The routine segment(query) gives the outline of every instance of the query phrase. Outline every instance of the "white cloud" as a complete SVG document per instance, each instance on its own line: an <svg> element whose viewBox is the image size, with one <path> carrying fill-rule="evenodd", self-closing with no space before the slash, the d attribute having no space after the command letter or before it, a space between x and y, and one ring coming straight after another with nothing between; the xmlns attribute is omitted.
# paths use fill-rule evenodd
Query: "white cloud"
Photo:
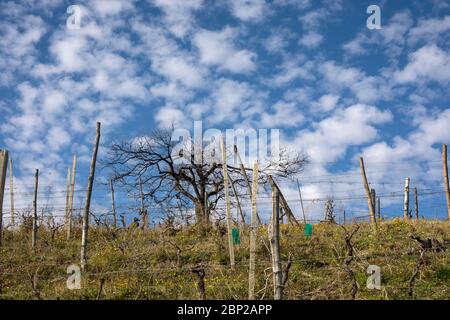
<svg viewBox="0 0 450 320"><path fill-rule="evenodd" d="M261 122L258 124L263 127L272 128L276 128L277 126L288 127L295 127L299 125L304 122L304 117L295 103L291 102L279 101L270 108L276 112L272 113L266 112L261 115Z"/></svg>
<svg viewBox="0 0 450 320"><path fill-rule="evenodd" d="M91 2L91 4L95 10L97 12L103 17L115 15L122 13L126 10L133 8L132 1L130 0L96 0Z"/></svg>
<svg viewBox="0 0 450 320"><path fill-rule="evenodd" d="M202 30L196 33L194 37L193 42L199 51L200 57L200 62L207 65L213 65L217 66L221 69L235 73L247 73L253 71L256 67L254 61L256 57L256 54L248 50L243 49L243 50L236 49L234 42L238 35L237 30L227 27L220 31L214 31Z"/></svg>
<svg viewBox="0 0 450 320"><path fill-rule="evenodd" d="M361 28L364 29L354 38L342 46L346 53L352 55L370 54L371 53L377 52L376 47L383 46L383 53L392 59L396 58L401 54L405 47L406 43L406 36L413 24L413 20L410 12L406 10L397 13L392 16L386 24L382 26L382 29L375 32L370 32L365 25Z"/></svg>
<svg viewBox="0 0 450 320"><path fill-rule="evenodd" d="M322 42L323 40L323 36L320 34L316 32L310 32L306 34L299 40L299 42L300 44L308 48L315 48L319 46Z"/></svg>
<svg viewBox="0 0 450 320"><path fill-rule="evenodd" d="M319 110L327 112L333 110L336 106L339 100L339 96L338 96L331 94L327 94L322 96L321 96L319 100L313 105L320 109Z"/></svg>
<svg viewBox="0 0 450 320"><path fill-rule="evenodd" d="M14 23L14 20L4 20L0 22L0 28L2 31L0 34L0 85L8 86L16 73L27 74L36 62L38 53L36 46L44 36L47 31L44 21L41 17L22 13L10 19L17 19L21 23Z"/></svg>
<svg viewBox="0 0 450 320"><path fill-rule="evenodd" d="M155 116L155 120L158 122L161 127L166 128L173 126L178 127L183 123L185 122L186 118L183 112L177 108L173 106L167 105L169 106L165 106L158 111Z"/></svg>
<svg viewBox="0 0 450 320"><path fill-rule="evenodd" d="M450 80L450 53L445 51L434 45L429 45L421 48L409 55L409 62L404 69L396 72L395 74L395 78L399 83L420 82L428 80L441 81L445 82Z"/></svg>
<svg viewBox="0 0 450 320"><path fill-rule="evenodd" d="M272 78L267 81L270 85L279 86L283 86L288 84L297 79L314 79L314 75L312 72L314 65L313 61L303 61L303 58L298 59L290 58L286 58L280 66L277 67L276 72Z"/></svg>
<svg viewBox="0 0 450 320"><path fill-rule="evenodd" d="M183 37L187 35L193 28L195 23L194 21L193 12L200 9L203 4L203 0L148 0L156 6L160 8L164 13L164 20L167 27L175 36L179 37Z"/></svg>
<svg viewBox="0 0 450 320"><path fill-rule="evenodd" d="M203 83L203 78L200 71L194 64L187 61L181 57L169 57L168 59L162 62L158 69L160 73L168 79L172 81L178 81L188 87L200 87Z"/></svg>
<svg viewBox="0 0 450 320"><path fill-rule="evenodd" d="M347 67L336 64L334 61L327 61L320 64L319 71L324 77L331 89L336 91L350 89L360 103L374 103L382 99L389 100L392 94L392 85L382 76L368 76L360 69L352 67Z"/></svg>
<svg viewBox="0 0 450 320"><path fill-rule="evenodd" d="M267 10L267 4L265 0L229 0L230 8L233 15L239 19L245 21L251 21L258 20L262 19L265 15Z"/></svg>
<svg viewBox="0 0 450 320"><path fill-rule="evenodd" d="M381 111L375 107L361 104L356 104L344 109L339 109L331 116L313 125L313 130L300 131L293 144L303 147L310 157L312 161L321 162L328 162L333 161L340 157L342 157L350 146L357 146L372 141L378 137L378 131L374 125L381 124L392 120L392 114L388 111Z"/></svg>
<svg viewBox="0 0 450 320"><path fill-rule="evenodd" d="M420 19L416 27L411 29L408 35L408 41L411 43L415 43L421 40L424 40L428 42L435 40L443 34L447 33L447 36L450 29L450 15L447 15L441 18Z"/></svg>

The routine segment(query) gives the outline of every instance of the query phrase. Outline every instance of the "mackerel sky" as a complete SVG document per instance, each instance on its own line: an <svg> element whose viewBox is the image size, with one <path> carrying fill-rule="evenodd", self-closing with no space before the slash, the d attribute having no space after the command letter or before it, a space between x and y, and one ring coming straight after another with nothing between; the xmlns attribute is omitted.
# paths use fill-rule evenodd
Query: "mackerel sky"
<svg viewBox="0 0 450 320"><path fill-rule="evenodd" d="M19 199L16 206L21 209L31 206L30 192L35 168L41 169L42 201L59 208L64 202L65 176L73 154L78 154L80 167L76 185L85 188L96 121L101 121L103 137L99 158L104 158L108 145L113 141L144 135L154 128L171 125L191 128L194 120L203 120L203 128L276 128L281 130L282 143L291 148L304 150L311 159L300 179L309 215L319 217L323 211L322 199L328 195L336 198L337 211L347 210L350 216L367 213L367 203L360 197L364 195L359 171L358 158L364 156L371 185L381 195L386 215L401 215L403 183L407 176L423 195L423 214L433 217L445 217L440 147L444 143L450 144L450 1L437 1L244 0L123 0L72 1L50 0L0 1L0 147L8 149L15 165L15 180ZM102 184L108 177L108 170L100 166L97 177L94 203L99 208L108 208L108 190ZM381 30L366 28L367 7L373 3L381 8ZM66 25L69 5L78 5L81 9L80 30L68 29ZM298 210L298 192L294 183L286 182L282 187L293 207ZM84 193L80 192L77 205L81 206Z"/></svg>

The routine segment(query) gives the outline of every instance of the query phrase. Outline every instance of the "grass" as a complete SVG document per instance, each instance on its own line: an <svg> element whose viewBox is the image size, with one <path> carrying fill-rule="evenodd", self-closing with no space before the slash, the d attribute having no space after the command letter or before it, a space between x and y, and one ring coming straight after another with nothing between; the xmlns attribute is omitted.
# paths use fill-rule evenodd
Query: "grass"
<svg viewBox="0 0 450 320"><path fill-rule="evenodd" d="M166 227L144 232L138 229L127 229L115 230L114 234L103 227L92 227L89 234L90 240L88 250L89 267L82 275L82 285L80 290L69 290L66 286L68 265L79 264L80 246L80 230L76 228L73 239L67 243L63 229L53 235L42 226L39 231L37 252L33 254L30 248L30 233L27 228L5 232L0 258L0 299L198 299L197 276L190 270L201 263L205 268L205 287L207 299L246 299L248 294L248 228L241 229L241 243L236 249L236 267L232 271L229 266L227 240L222 228L199 231L194 227L179 229ZM363 224L352 240L356 255L350 266L359 284L356 299L450 299L450 268L448 252L450 225L448 221L413 221L393 220L381 223L378 232L374 233L369 225ZM281 253L284 263L291 257L292 263L285 289L285 299L350 299L351 283L342 265L347 253L344 240L344 229L337 225L319 224L314 226L314 235L310 238L305 238L302 227L282 225L281 236ZM262 226L258 231L256 281L256 295L258 299L272 299L273 292L270 254L267 249L267 230ZM413 297L408 296L408 286L419 256L419 243L409 237L434 238L445 245L447 250L439 252L427 251L424 255L424 264L415 280ZM368 265L378 265L381 269L381 290L369 290L366 286ZM354 226L348 225L349 230Z"/></svg>

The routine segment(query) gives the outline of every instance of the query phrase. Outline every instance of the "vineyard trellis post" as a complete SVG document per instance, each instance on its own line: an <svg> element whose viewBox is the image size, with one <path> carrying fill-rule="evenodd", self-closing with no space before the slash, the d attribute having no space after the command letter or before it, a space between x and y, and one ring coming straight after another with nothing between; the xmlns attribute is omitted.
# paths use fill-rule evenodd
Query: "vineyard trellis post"
<svg viewBox="0 0 450 320"><path fill-rule="evenodd" d="M227 158L226 147L223 135L222 134L220 142L222 157L223 179L224 185L224 189L226 205L226 210L227 232L228 244L229 248L230 264L232 269L234 269L235 261L234 251L234 247L232 237L232 227L231 212L231 208L229 194L228 181Z"/></svg>
<svg viewBox="0 0 450 320"><path fill-rule="evenodd" d="M414 200L415 216L417 221L419 221L419 215L418 198L417 187L414 187Z"/></svg>
<svg viewBox="0 0 450 320"><path fill-rule="evenodd" d="M36 249L37 239L37 226L38 221L37 210L37 198L38 194L39 176L39 169L36 169L35 176L34 201L33 199L33 212L32 233L32 249L33 253L34 253Z"/></svg>
<svg viewBox="0 0 450 320"><path fill-rule="evenodd" d="M288 204L281 191L279 187L275 181L272 176L269 175L269 182L272 188L276 188L278 192L278 195L281 208L284 210L284 214L288 216L288 221L293 224L295 223L298 227L300 225L299 224Z"/></svg>
<svg viewBox="0 0 450 320"><path fill-rule="evenodd" d="M377 200L377 217L378 221L381 221L382 220L381 213L381 204L380 197L378 197Z"/></svg>
<svg viewBox="0 0 450 320"><path fill-rule="evenodd" d="M362 157L361 156L359 160L360 164L361 174L367 198L369 211L370 215L370 219L371 223L376 230L376 222L374 209L374 205L372 202L372 198L370 189L365 170L364 161Z"/></svg>
<svg viewBox="0 0 450 320"><path fill-rule="evenodd" d="M443 143L442 151L443 171L444 179L444 183L446 196L447 208L448 218L450 221L450 189L448 171L447 152L447 145Z"/></svg>
<svg viewBox="0 0 450 320"><path fill-rule="evenodd" d="M236 145L234 145L234 153L236 158L236 155L239 160L239 164L242 174L244 177L245 183L246 181L247 190L249 197L252 198L252 189L249 178L248 176L241 157ZM258 213L257 214L257 219L259 224L261 225L262 223Z"/></svg>
<svg viewBox="0 0 450 320"><path fill-rule="evenodd" d="M301 191L299 180L297 178L297 184L299 195L301 207L303 219L305 226L307 222L306 219L304 208L302 196Z"/></svg>
<svg viewBox="0 0 450 320"><path fill-rule="evenodd" d="M93 153L90 167L90 171L88 181L88 185L86 197L86 201L83 218L82 234L81 249L81 266L82 270L85 270L87 266L87 252L88 234L89 224L90 208L91 198L94 180L96 163L97 157L100 138L100 133L101 123L97 122L96 130L96 134Z"/></svg>
<svg viewBox="0 0 450 320"><path fill-rule="evenodd" d="M0 247L2 243L3 216L3 202L5 186L6 181L6 177L8 158L8 151L6 150L0 150Z"/></svg>
<svg viewBox="0 0 450 320"><path fill-rule="evenodd" d="M283 297L283 278L281 265L280 246L279 242L280 232L279 226L280 226L279 220L280 218L280 194L278 188L272 185L272 217L271 222L269 225L269 236L271 252L272 260L273 277L274 293L274 300L281 300Z"/></svg>
<svg viewBox="0 0 450 320"><path fill-rule="evenodd" d="M410 179L409 177L405 179L404 198L404 219L407 220L408 220L410 216L409 207L409 203L410 195L409 197L410 183Z"/></svg>
<svg viewBox="0 0 450 320"><path fill-rule="evenodd" d="M145 207L144 194L143 190L143 186L141 177L139 177L140 198L141 206L140 210L140 214L142 222L142 226L141 229L143 230L147 230L148 226L148 215L147 211Z"/></svg>
<svg viewBox="0 0 450 320"><path fill-rule="evenodd" d="M15 226L15 215L14 196L14 192L13 173L13 161L11 157L9 164L10 164L9 171L10 169L10 210L11 224L14 229Z"/></svg>
<svg viewBox="0 0 450 320"><path fill-rule="evenodd" d="M237 209L241 220L242 224L245 225L245 217L242 208L239 198L239 196L235 187L234 182L231 178L229 174L227 173L229 179L233 192L234 196L236 200Z"/></svg>
<svg viewBox="0 0 450 320"><path fill-rule="evenodd" d="M255 300L255 273L256 251L257 223L257 204L258 182L258 162L255 160L253 168L253 185L251 194L252 194L251 200L252 210L250 230L250 250L249 273L249 300Z"/></svg>
<svg viewBox="0 0 450 320"><path fill-rule="evenodd" d="M70 167L68 167L67 170L67 175L66 190L66 194L65 213L65 221L66 229L69 222L69 209L70 195L71 177Z"/></svg>
<svg viewBox="0 0 450 320"><path fill-rule="evenodd" d="M113 179L110 180L111 195L112 207L113 223L113 227L116 228L117 228L117 220L115 204L115 200L114 185Z"/></svg>
<svg viewBox="0 0 450 320"><path fill-rule="evenodd" d="M372 188L371 191L371 196L372 198L373 210L375 216L376 208L376 190ZM375 219L376 221L376 218Z"/></svg>
<svg viewBox="0 0 450 320"><path fill-rule="evenodd" d="M72 227L73 207L73 203L75 188L75 178L76 174L77 158L75 154L73 157L72 171L71 176L70 197L69 201L68 218L68 223L66 227L67 236L67 240L70 240Z"/></svg>

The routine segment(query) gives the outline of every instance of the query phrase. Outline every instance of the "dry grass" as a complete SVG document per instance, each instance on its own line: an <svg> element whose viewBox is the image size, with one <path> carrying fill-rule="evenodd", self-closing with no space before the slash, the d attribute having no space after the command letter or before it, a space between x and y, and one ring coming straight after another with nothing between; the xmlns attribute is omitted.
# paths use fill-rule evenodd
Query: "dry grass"
<svg viewBox="0 0 450 320"><path fill-rule="evenodd" d="M246 299L248 280L248 230L241 230L241 244L236 250L236 270L229 269L226 237L218 230L212 229L200 235L195 228L182 229L166 228L144 232L134 229L115 230L115 237L107 229L98 227L91 229L89 247L89 268L82 276L82 289L70 291L66 287L66 270L69 265L79 263L80 245L80 231L76 230L73 241L66 242L62 230L52 239L51 234L42 227L39 231L38 250L35 255L31 255L29 233L24 230L6 232L0 259L0 299L198 299L197 279L191 268L202 263L206 269L205 285L207 299ZM408 285L419 255L420 246L417 241L410 239L411 235L435 239L446 246L447 250L439 252L430 251L424 254L425 262L414 282L414 299L450 299L450 269L448 253L450 226L448 221L437 221L405 222L400 219L382 223L377 234L373 233L369 225L363 224L352 240L356 256L350 265L358 284L357 299L408 299ZM321 224L314 226L314 236L309 239L305 238L302 227L282 226L281 244L283 261L287 261L290 254L293 261L285 291L285 299L350 299L351 282L342 265L347 251L345 244L343 228L337 225ZM263 241L267 241L266 229L260 227L257 251L256 290L258 298L272 299L273 295L270 255ZM370 290L366 288L367 268L370 264L381 266L382 290Z"/></svg>

